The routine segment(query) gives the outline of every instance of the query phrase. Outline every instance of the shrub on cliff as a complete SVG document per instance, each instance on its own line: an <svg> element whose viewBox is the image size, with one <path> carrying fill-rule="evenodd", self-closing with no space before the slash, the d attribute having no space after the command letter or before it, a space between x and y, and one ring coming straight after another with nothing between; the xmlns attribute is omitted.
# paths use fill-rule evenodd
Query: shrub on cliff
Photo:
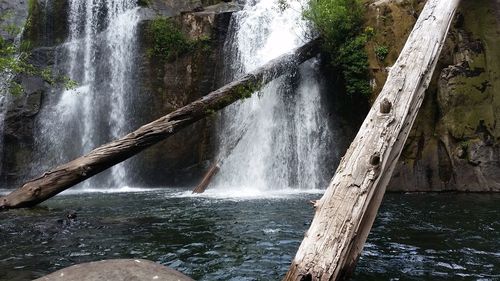
<svg viewBox="0 0 500 281"><path fill-rule="evenodd" d="M171 62L183 55L196 51L208 51L210 48L211 37L203 36L193 39L189 38L182 30L177 22L169 18L163 17L157 17L150 22L147 31L150 42L150 47L147 51L148 56L151 58L153 57L158 59L162 62Z"/></svg>
<svg viewBox="0 0 500 281"><path fill-rule="evenodd" d="M148 50L148 54L149 56L158 58L162 60L170 61L189 51L191 47L190 41L177 25L171 20L165 17L159 17L154 19L149 23L148 32L149 38L151 41L151 46Z"/></svg>
<svg viewBox="0 0 500 281"><path fill-rule="evenodd" d="M350 95L359 94L367 96L371 95L371 89L369 84L368 67L368 58L364 48L367 38L363 31L363 7L360 0L311 0L309 7L304 12L304 16L311 21L313 25L319 33L323 40L322 46L323 52L327 58L329 63L337 72L345 85L346 93Z"/></svg>
<svg viewBox="0 0 500 281"><path fill-rule="evenodd" d="M69 89L76 87L76 82L65 76L61 75L57 75L49 68L39 68L30 63L30 52L32 48L32 42L25 37L33 24L33 16L40 11L37 0L28 0L28 17L23 27L12 23L6 24L14 15L12 11L8 11L0 14L0 30L7 34L6 38L0 35L0 77L4 80L0 85L0 94L7 93L18 95L24 92L23 88L16 77L20 75L41 77L44 81L53 86L60 86ZM14 44L14 38L21 35L22 39L18 44Z"/></svg>

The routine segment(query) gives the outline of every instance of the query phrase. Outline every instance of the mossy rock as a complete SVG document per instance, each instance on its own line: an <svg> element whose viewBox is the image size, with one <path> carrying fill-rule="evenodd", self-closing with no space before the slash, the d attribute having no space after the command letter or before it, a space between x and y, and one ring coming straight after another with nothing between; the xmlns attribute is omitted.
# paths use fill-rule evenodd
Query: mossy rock
<svg viewBox="0 0 500 281"><path fill-rule="evenodd" d="M52 46L58 45L66 41L68 34L68 14L69 4L68 0L53 0L49 1L29 0L28 3L28 10L29 14L25 26L23 37L23 41L28 42L28 44L25 43L29 48Z"/></svg>

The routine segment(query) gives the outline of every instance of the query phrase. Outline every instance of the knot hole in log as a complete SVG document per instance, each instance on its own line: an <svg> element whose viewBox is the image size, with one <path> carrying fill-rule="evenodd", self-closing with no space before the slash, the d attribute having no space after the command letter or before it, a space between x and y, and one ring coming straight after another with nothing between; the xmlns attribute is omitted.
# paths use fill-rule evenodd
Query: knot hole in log
<svg viewBox="0 0 500 281"><path fill-rule="evenodd" d="M376 153L371 156L369 161L370 165L374 166L378 166L380 163L381 159L380 158L380 154L378 153Z"/></svg>
<svg viewBox="0 0 500 281"><path fill-rule="evenodd" d="M312 281L312 274L310 273L305 274L307 275L301 276L303 277L299 280L302 281Z"/></svg>
<svg viewBox="0 0 500 281"><path fill-rule="evenodd" d="M28 190L31 192L32 196L37 197L39 196L41 192L41 188L39 186L34 188L33 187Z"/></svg>
<svg viewBox="0 0 500 281"><path fill-rule="evenodd" d="M385 114L391 113L390 112L392 108L392 103L386 98L384 98L380 104L380 113Z"/></svg>

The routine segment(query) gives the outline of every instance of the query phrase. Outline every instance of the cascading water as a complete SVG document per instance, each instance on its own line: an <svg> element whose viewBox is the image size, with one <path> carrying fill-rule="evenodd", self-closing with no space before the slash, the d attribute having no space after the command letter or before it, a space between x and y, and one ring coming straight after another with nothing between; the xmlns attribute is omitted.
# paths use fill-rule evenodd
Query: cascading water
<svg viewBox="0 0 500 281"><path fill-rule="evenodd" d="M128 130L127 114L133 111L131 107L132 102L134 65L133 59L137 46L136 29L139 22L139 16L136 0L69 0L69 37L56 60L69 77L79 83L78 88L48 95L49 102L42 111L38 120L39 139L37 144L39 157L45 166L37 165L37 171L59 164L88 152L100 144L125 134ZM106 173L86 182L84 187L94 187L98 186L117 187L127 185L126 164L120 164L111 169L111 173Z"/></svg>
<svg viewBox="0 0 500 281"><path fill-rule="evenodd" d="M261 191L293 188L302 190L324 188L332 169L331 161L336 156L333 150L333 140L324 103L322 103L321 88L315 59L311 60L290 75L278 79L262 89L260 94L226 109L221 116L220 135L221 158L225 158L220 173L214 181L215 189L251 195ZM230 61L228 80L255 69L272 59L306 42L307 24L302 18L301 11L308 1L290 1L290 6L283 10L278 7L276 1L261 0L259 1L247 1L243 10L233 15L230 30L231 37L226 43L226 48Z"/></svg>

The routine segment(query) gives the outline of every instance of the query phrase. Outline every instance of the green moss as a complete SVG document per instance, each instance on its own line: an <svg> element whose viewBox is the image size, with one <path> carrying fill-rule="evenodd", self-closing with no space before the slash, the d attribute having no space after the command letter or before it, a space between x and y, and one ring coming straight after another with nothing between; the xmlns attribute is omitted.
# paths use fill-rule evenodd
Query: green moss
<svg viewBox="0 0 500 281"><path fill-rule="evenodd" d="M384 61L388 54L389 54L389 50L387 46L383 45L377 45L374 49L374 51L377 57L380 61Z"/></svg>
<svg viewBox="0 0 500 281"><path fill-rule="evenodd" d="M187 35L185 35L178 24L170 18L162 17L157 17L149 23L147 30L147 34L151 44L151 46L147 51L148 56L151 58L156 58L163 62L170 62L182 56L196 51L207 52L211 50L212 39L208 36L202 36L194 40L190 39Z"/></svg>
<svg viewBox="0 0 500 281"><path fill-rule="evenodd" d="M214 115L216 111L212 109L207 109L205 112L206 114L210 116Z"/></svg>
<svg viewBox="0 0 500 281"><path fill-rule="evenodd" d="M36 35L36 34L34 26L35 23L37 18L38 18L40 13L40 9L39 4L37 0L28 0L28 17L24 27L25 29L25 36L23 37L28 37L31 39L37 36Z"/></svg>
<svg viewBox="0 0 500 281"><path fill-rule="evenodd" d="M158 17L150 22L147 31L152 44L151 48L148 51L148 56L157 58L164 61L171 61L188 52L192 49L192 43L181 30L177 24L170 19L165 17Z"/></svg>
<svg viewBox="0 0 500 281"><path fill-rule="evenodd" d="M251 97L253 93L259 90L262 86L262 84L258 82L250 82L248 83L243 85L239 85L233 90L236 95L239 99L246 99Z"/></svg>
<svg viewBox="0 0 500 281"><path fill-rule="evenodd" d="M369 84L368 67L368 58L364 48L367 38L363 31L363 7L360 0L321 0L317 1L311 1L309 8L304 12L304 16L311 21L319 32L323 40L322 49L332 67L339 73L344 84L347 94L351 95L360 94L368 97L371 93L371 89Z"/></svg>
<svg viewBox="0 0 500 281"><path fill-rule="evenodd" d="M451 134L455 138L459 139L474 138L477 134L477 129L481 122L491 131L495 125L495 118L490 104L483 104L485 105L469 106L457 106L452 108L442 119L442 124Z"/></svg>

